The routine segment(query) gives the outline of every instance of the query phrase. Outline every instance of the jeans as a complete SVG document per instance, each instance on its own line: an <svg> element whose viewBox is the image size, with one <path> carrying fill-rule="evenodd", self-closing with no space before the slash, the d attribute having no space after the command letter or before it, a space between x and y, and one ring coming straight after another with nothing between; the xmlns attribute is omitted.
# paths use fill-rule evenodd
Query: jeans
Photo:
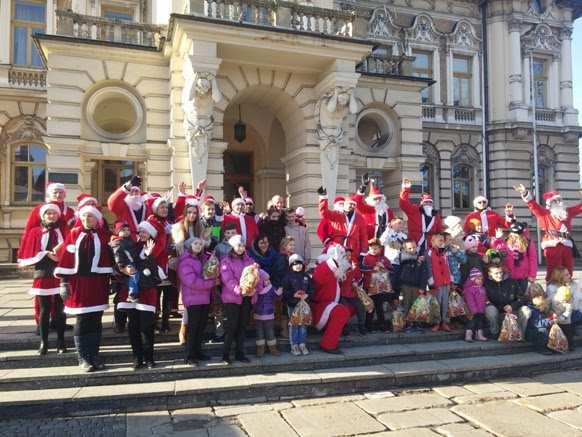
<svg viewBox="0 0 582 437"><path fill-rule="evenodd" d="M274 319L268 320L259 320L255 319L256 333L256 345L264 345L266 340L267 345L271 346L276 344L276 340L274 327L275 323Z"/></svg>
<svg viewBox="0 0 582 437"><path fill-rule="evenodd" d="M450 284L440 286L436 289L436 293L434 295L437 300L439 304L440 308L441 323L449 323L448 312L448 304L450 288Z"/></svg>
<svg viewBox="0 0 582 437"><path fill-rule="evenodd" d="M290 336L290 341L291 345L307 344L308 328L306 325L302 325L298 326L289 326ZM293 312L294 307L288 305L288 315L290 319Z"/></svg>
<svg viewBox="0 0 582 437"><path fill-rule="evenodd" d="M142 311L132 309L127 310L128 322L128 333L134 359L140 363L144 361L153 362L154 346L154 331L155 313L148 311Z"/></svg>
<svg viewBox="0 0 582 437"><path fill-rule="evenodd" d="M236 348L235 353L238 355L244 355L244 351L245 331L250 319L251 305L251 297L244 297L241 305L237 304L227 303L223 305L224 313L225 336L223 354L228 357L233 342L236 343Z"/></svg>
<svg viewBox="0 0 582 437"><path fill-rule="evenodd" d="M201 350L203 338L207 323L210 305L206 304L204 305L194 305L188 306L186 311L188 324L188 332L187 343L185 349L185 357L195 359L201 355Z"/></svg>
<svg viewBox="0 0 582 437"><path fill-rule="evenodd" d="M340 297L340 304L351 306L355 308L357 317L358 325L363 326L366 320L366 311L362 303L358 297L354 297L350 298L346 297Z"/></svg>
<svg viewBox="0 0 582 437"><path fill-rule="evenodd" d="M495 336L499 334L501 325L505 313L500 313L498 309L494 305L488 304L485 309L485 315L489 329L490 333ZM525 338L525 333L527 326L528 321L531 315L531 309L524 305L519 308L515 314L518 318L518 324L522 334L522 337Z"/></svg>

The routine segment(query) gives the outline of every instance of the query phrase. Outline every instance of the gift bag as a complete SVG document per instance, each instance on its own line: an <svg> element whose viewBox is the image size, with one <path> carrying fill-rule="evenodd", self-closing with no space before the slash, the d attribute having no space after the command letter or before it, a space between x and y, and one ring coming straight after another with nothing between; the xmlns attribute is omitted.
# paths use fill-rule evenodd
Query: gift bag
<svg viewBox="0 0 582 437"><path fill-rule="evenodd" d="M405 326L405 318L404 311L402 307L399 307L393 311L391 317L393 332L398 332L403 330Z"/></svg>
<svg viewBox="0 0 582 437"><path fill-rule="evenodd" d="M568 341L563 331L560 327L558 323L553 323L548 335L548 340L547 347L552 350L560 353L564 353L568 351L569 347Z"/></svg>
<svg viewBox="0 0 582 437"><path fill-rule="evenodd" d="M354 284L353 287L356 292L358 297L362 303L367 313L372 313L374 309L374 303L363 288Z"/></svg>
<svg viewBox="0 0 582 437"><path fill-rule="evenodd" d="M428 296L430 312L429 314L430 318L428 323L433 324L437 324L441 322L440 307L440 306L435 296L431 294L428 295Z"/></svg>
<svg viewBox="0 0 582 437"><path fill-rule="evenodd" d="M413 322L430 323L431 319L431 303L428 295L420 295L414 302L411 307L408 313L407 320Z"/></svg>
<svg viewBox="0 0 582 437"><path fill-rule="evenodd" d="M242 296L250 296L254 295L257 286L259 281L259 268L258 264L254 263L245 267L242 272L241 277L239 283Z"/></svg>
<svg viewBox="0 0 582 437"><path fill-rule="evenodd" d="M392 289L389 277L388 271L384 269L377 272L373 272L371 275L370 283L368 291L369 295L375 295L381 293L389 293Z"/></svg>
<svg viewBox="0 0 582 437"><path fill-rule="evenodd" d="M217 258L213 255L205 262L205 263L203 267L203 275L204 279L214 279L218 277L219 271L219 262Z"/></svg>
<svg viewBox="0 0 582 437"><path fill-rule="evenodd" d="M503 321L498 341L503 343L510 342L514 342L521 341L522 339L521 331L518 325L517 318L514 314L506 314Z"/></svg>
<svg viewBox="0 0 582 437"><path fill-rule="evenodd" d="M304 299L300 299L294 309L289 320L289 326L308 326L312 324L312 315L310 307Z"/></svg>
<svg viewBox="0 0 582 437"><path fill-rule="evenodd" d="M458 317L467 316L469 313L468 309L462 296L456 291L452 291L449 295L448 306L448 318L454 318Z"/></svg>

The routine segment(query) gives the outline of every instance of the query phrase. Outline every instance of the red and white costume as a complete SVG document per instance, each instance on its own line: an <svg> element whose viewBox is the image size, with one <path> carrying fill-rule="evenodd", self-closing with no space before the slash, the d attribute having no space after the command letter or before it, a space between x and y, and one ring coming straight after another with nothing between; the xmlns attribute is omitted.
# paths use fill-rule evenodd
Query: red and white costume
<svg viewBox="0 0 582 437"><path fill-rule="evenodd" d="M110 195L107 204L108 208L116 217L117 221L128 223L133 237L137 240L137 228L139 224L146 219L146 205L143 204L137 216L125 200L130 193L130 191L123 185Z"/></svg>
<svg viewBox="0 0 582 437"><path fill-rule="evenodd" d="M113 272L111 255L106 234L101 229L89 230L82 227L78 227L71 230L60 249L58 265L55 269L55 276L60 278L67 277L71 292L69 297L65 301L65 313L74 315L102 311L108 308L109 282L109 275ZM80 272L80 267L86 270Z"/></svg>
<svg viewBox="0 0 582 437"><path fill-rule="evenodd" d="M189 194L190 195L180 193L176 198L174 205L175 218L182 217L187 206L199 206L200 202L200 194L195 195Z"/></svg>
<svg viewBox="0 0 582 437"><path fill-rule="evenodd" d="M577 205L571 207L565 208L566 213L564 217L560 218L553 215L550 209L550 204L561 197L557 192L548 192L543 195L546 204L545 208L535 201L529 191L523 197L533 215L536 217L538 225L543 232L541 244L547 264L547 271L546 280L548 280L554 268L560 266L567 268L572 275L573 269L573 243L570 236L570 232L572 219L578 215L582 214L582 202Z"/></svg>
<svg viewBox="0 0 582 437"><path fill-rule="evenodd" d="M384 211L379 212L377 208L369 204L364 198L364 193L358 191L353 197L356 203L356 211L362 215L367 225L368 239L379 238L385 230L390 221L394 218L394 212L389 208ZM385 202L385 197L374 182L370 182L369 198L373 198L382 196Z"/></svg>
<svg viewBox="0 0 582 437"><path fill-rule="evenodd" d="M486 198L482 196L479 196L474 199L473 203L476 210L466 215L463 227L465 234L468 234L477 232L485 234L490 238L496 237L496 232L498 228L506 229L511 225L510 220L503 217L498 213L487 207L484 209L478 209L479 201L487 202ZM481 227L480 231L475 227L475 223L479 223Z"/></svg>
<svg viewBox="0 0 582 437"><path fill-rule="evenodd" d="M73 208L69 207L63 202L48 201L48 202L58 206L60 210L59 227L64 234L73 227L76 219L75 215L75 211ZM25 234L33 228L41 226L40 210L46 204L40 204L33 208L25 224L24 229Z"/></svg>
<svg viewBox="0 0 582 437"><path fill-rule="evenodd" d="M224 216L221 224L223 228L229 223L233 223L236 227L238 234L242 236L246 246L250 247L258 235L259 231L258 226L254 218L250 215L243 213L239 214L231 213ZM245 201L241 199L243 202Z"/></svg>
<svg viewBox="0 0 582 437"><path fill-rule="evenodd" d="M367 228L365 220L358 212L354 210L351 219L343 212L328 209L328 200L326 196L321 196L319 203L320 218L327 221L327 228L328 236L324 250L333 244L338 244L344 247L352 250L352 258L357 261L360 255L365 255L368 250ZM346 201L351 201L347 198Z"/></svg>
<svg viewBox="0 0 582 437"><path fill-rule="evenodd" d="M399 206L407 217L408 237L416 241L419 248L430 248L430 240L432 235L443 231L442 220L440 216L434 212L429 218L423 213L422 204L430 202L432 205L432 197L426 193L422 195L420 205L416 205L409 201L410 193L410 185L403 185L400 195Z"/></svg>
<svg viewBox="0 0 582 437"><path fill-rule="evenodd" d="M320 341L320 345L323 349L330 350L336 349L344 326L355 312L355 308L340 304L340 287L337 276L338 272L338 268L333 258L329 257L327 260L317 265L313 274L313 282L315 291L311 301L311 307L313 314L315 325L317 329L324 332Z"/></svg>
<svg viewBox="0 0 582 437"><path fill-rule="evenodd" d="M325 219L321 219L317 227L316 232L320 240L324 246L324 251L327 246L332 234L330 225L329 220ZM334 200L333 207L334 211L343 211L343 207L345 199L343 196L336 196Z"/></svg>

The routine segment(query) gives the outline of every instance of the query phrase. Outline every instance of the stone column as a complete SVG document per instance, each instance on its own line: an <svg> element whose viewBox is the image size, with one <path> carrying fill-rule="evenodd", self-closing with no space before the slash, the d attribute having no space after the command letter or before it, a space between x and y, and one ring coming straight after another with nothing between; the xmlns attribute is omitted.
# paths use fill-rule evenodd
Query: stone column
<svg viewBox="0 0 582 437"><path fill-rule="evenodd" d="M573 107L572 73L572 61L571 44L572 28L564 28L561 33L561 57L560 81L559 85L560 93L560 103L561 107L564 112L564 124L569 125L577 125L577 112Z"/></svg>
<svg viewBox="0 0 582 437"><path fill-rule="evenodd" d="M453 106L454 97L454 93L453 82L454 82L453 75L453 55L452 48L447 47L446 57L447 55L446 64L446 70L447 78L446 82L447 90L447 95L446 104L449 106Z"/></svg>
<svg viewBox="0 0 582 437"><path fill-rule="evenodd" d="M548 98L548 107L552 109L560 109L560 87L559 68L560 56L554 55L552 58L549 69L549 75Z"/></svg>
<svg viewBox="0 0 582 437"><path fill-rule="evenodd" d="M523 82L524 102L526 107L529 107L531 105L530 84L531 79L530 76L530 58L528 54L524 54L523 61Z"/></svg>
<svg viewBox="0 0 582 437"><path fill-rule="evenodd" d="M472 107L481 107L481 77L479 56L476 52L472 57L472 86L473 90L472 97Z"/></svg>
<svg viewBox="0 0 582 437"><path fill-rule="evenodd" d="M46 5L46 34L54 34L56 29L55 25L56 25L55 21L56 17L55 11L56 5L54 0L47 0Z"/></svg>
<svg viewBox="0 0 582 437"><path fill-rule="evenodd" d="M433 104L437 105L441 105L441 92L440 85L441 81L440 72L440 51L438 47L433 52L433 79L435 80L435 84L433 84L431 88L432 90Z"/></svg>
<svg viewBox="0 0 582 437"><path fill-rule="evenodd" d="M518 20L513 20L508 23L510 48L509 46L510 69L509 73L510 95L510 106L522 105L523 101L522 79L523 81L521 66L521 55L520 30L521 24Z"/></svg>
<svg viewBox="0 0 582 437"><path fill-rule="evenodd" d="M0 0L0 64L10 64L10 44L11 36L10 38L11 28L11 6L10 8L11 0Z"/></svg>

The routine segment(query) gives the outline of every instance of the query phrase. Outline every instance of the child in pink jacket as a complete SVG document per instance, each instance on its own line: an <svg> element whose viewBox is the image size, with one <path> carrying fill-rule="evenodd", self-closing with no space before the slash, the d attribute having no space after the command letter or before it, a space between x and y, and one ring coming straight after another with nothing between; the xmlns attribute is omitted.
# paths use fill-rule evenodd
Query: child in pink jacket
<svg viewBox="0 0 582 437"><path fill-rule="evenodd" d="M480 270L476 268L472 268L468 278L465 283L463 292L465 301L470 311L471 315L466 324L465 341L469 342L473 342L473 336L475 333L475 339L479 341L487 341L487 339L483 334L483 329L485 325L485 310L487 299L486 289L483 285L483 276Z"/></svg>

